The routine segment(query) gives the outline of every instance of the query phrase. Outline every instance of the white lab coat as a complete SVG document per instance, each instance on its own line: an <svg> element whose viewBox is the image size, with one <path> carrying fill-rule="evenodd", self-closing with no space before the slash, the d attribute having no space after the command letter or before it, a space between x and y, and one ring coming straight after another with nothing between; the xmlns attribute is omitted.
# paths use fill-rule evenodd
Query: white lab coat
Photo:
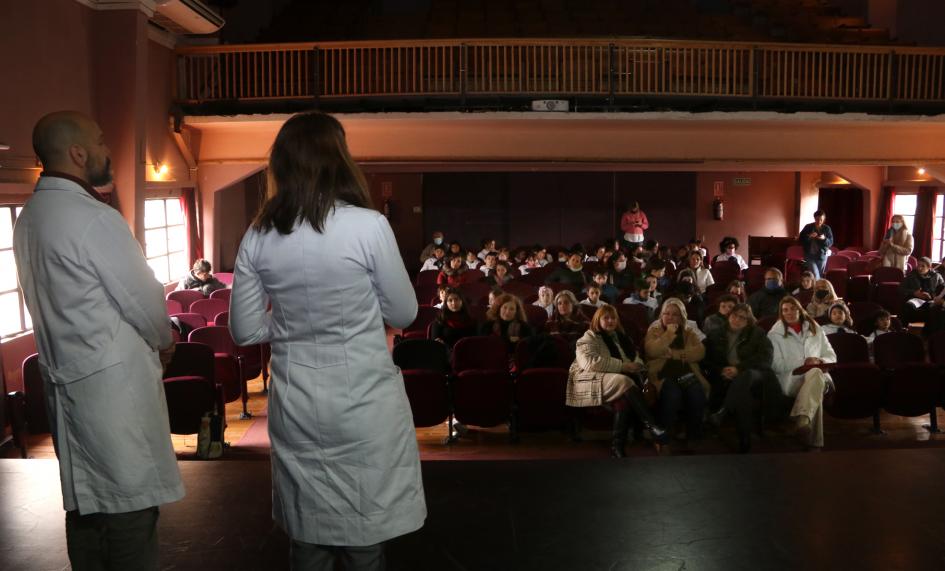
<svg viewBox="0 0 945 571"><path fill-rule="evenodd" d="M87 513L124 513L179 500L184 493L170 436L158 349L172 344L162 285L158 283L120 213L94 199L75 181L44 175L18 218L14 234L14 248L19 277L32 318L54 441L59 459L64 509Z"/></svg>
<svg viewBox="0 0 945 571"><path fill-rule="evenodd" d="M295 540L322 545L370 546L421 528L426 512L415 431L403 379L388 350L384 322L398 329L408 326L417 314L417 302L388 220L375 211L339 203L319 234L306 222L287 235L250 229L243 238L236 262L231 302L230 325L233 338L240 346L270 341L272 348L269 432L272 445L273 518Z"/></svg>
<svg viewBox="0 0 945 571"><path fill-rule="evenodd" d="M826 363L837 363L837 356L825 334L822 327L818 327L816 333L811 333L809 324L805 322L800 335L789 329L786 338L783 320L778 320L769 331L768 336L773 346L773 358L772 367L777 376L785 396L796 396L805 375L794 375L793 371L804 364L805 359L811 357L820 358ZM826 377L829 383L830 379L829 373Z"/></svg>

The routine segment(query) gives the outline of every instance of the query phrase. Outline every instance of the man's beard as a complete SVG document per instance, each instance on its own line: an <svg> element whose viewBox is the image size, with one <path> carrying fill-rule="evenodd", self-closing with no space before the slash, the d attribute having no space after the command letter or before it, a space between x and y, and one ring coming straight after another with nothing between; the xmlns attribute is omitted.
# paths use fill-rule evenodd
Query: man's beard
<svg viewBox="0 0 945 571"><path fill-rule="evenodd" d="M87 169L87 176L89 183L94 187L102 187L107 185L113 181L110 159L107 156L100 170L92 170L91 168Z"/></svg>

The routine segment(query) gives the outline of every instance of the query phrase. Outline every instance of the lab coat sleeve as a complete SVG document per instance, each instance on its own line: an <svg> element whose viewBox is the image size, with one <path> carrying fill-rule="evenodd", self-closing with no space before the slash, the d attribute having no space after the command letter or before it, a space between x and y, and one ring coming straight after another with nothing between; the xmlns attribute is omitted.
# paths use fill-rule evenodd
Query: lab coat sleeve
<svg viewBox="0 0 945 571"><path fill-rule="evenodd" d="M375 291L379 301L381 312L385 322L396 328L405 328L413 322L417 315L418 305L414 291L408 276L393 233L386 218L378 215L375 219L376 229L367 248L367 264Z"/></svg>
<svg viewBox="0 0 945 571"><path fill-rule="evenodd" d="M271 314L267 311L268 299L259 276L253 264L254 251L257 243L255 231L250 228L244 236L236 260L231 297L230 312L230 327L231 335L235 343L242 346L259 344L270 340Z"/></svg>
<svg viewBox="0 0 945 571"><path fill-rule="evenodd" d="M153 350L168 348L172 343L171 329L165 303L163 286L154 277L154 273L148 265L139 245L118 213L109 211L97 217L90 225L84 237L88 266L93 271L125 321L131 325Z"/></svg>

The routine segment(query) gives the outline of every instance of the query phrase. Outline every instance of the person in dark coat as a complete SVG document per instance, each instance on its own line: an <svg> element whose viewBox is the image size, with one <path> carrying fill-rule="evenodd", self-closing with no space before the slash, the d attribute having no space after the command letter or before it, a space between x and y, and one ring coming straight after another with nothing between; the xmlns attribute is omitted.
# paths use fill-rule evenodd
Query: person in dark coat
<svg viewBox="0 0 945 571"><path fill-rule="evenodd" d="M945 289L945 281L939 273L931 271L932 264L930 258L922 257L917 260L916 268L900 283L899 290L903 305L900 316L903 323L939 321L945 305L945 299L943 299L943 289Z"/></svg>
<svg viewBox="0 0 945 571"><path fill-rule="evenodd" d="M781 299L787 294L783 286L783 275L781 271L776 268L768 268L765 273L765 283L764 288L751 294L748 301L754 315L758 319L766 317L775 317L779 315Z"/></svg>
<svg viewBox="0 0 945 571"><path fill-rule="evenodd" d="M443 343L451 349L457 341L465 337L477 335L477 324L474 318L469 314L459 290L451 288L447 290L443 307L436 319L431 325L430 338Z"/></svg>
<svg viewBox="0 0 945 571"><path fill-rule="evenodd" d="M806 225L799 234L799 239L804 250L804 259L817 279L824 276L827 259L829 255L829 248L833 245L834 241L832 230L825 222L826 216L822 210L817 210L814 214L814 222Z"/></svg>
<svg viewBox="0 0 945 571"><path fill-rule="evenodd" d="M211 292L228 287L212 275L212 267L209 261L205 259L198 259L194 263L191 271L179 283L176 290L195 289L200 290L205 296L209 296Z"/></svg>
<svg viewBox="0 0 945 571"><path fill-rule="evenodd" d="M572 291L581 291L587 285L587 278L583 271L582 260L582 254L579 252L573 252L568 257L565 266L557 268L545 281L546 285L557 283L563 284Z"/></svg>
<svg viewBox="0 0 945 571"><path fill-rule="evenodd" d="M729 412L735 416L739 442L739 451L745 453L750 452L752 419L753 414L751 392L753 387L763 382L765 378L774 378L771 367L773 355L772 345L765 331L757 327L750 305L737 303L729 314L727 327L712 329L706 341L707 356L703 364L707 371L712 388L709 401L722 404L717 412L710 416L710 421L718 426Z"/></svg>

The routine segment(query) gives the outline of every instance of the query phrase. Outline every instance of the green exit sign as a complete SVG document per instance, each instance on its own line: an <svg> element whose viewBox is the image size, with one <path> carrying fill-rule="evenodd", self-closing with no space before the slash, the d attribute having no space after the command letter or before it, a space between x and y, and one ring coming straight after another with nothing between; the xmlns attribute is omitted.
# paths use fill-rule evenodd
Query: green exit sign
<svg viewBox="0 0 945 571"><path fill-rule="evenodd" d="M733 185L738 186L751 186L751 177L737 177L733 179Z"/></svg>

